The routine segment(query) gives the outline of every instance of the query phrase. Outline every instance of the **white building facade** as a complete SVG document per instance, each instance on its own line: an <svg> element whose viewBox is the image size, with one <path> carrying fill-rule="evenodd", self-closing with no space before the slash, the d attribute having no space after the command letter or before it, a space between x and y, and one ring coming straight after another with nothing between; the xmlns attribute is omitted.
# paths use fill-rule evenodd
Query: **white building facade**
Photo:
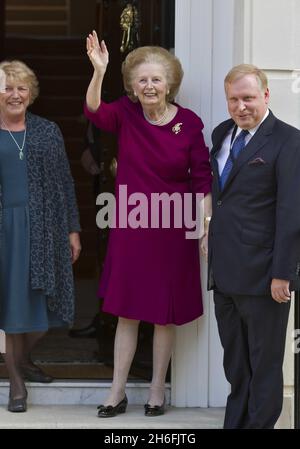
<svg viewBox="0 0 300 449"><path fill-rule="evenodd" d="M175 52L182 62L185 75L178 102L200 114L205 126L204 133L207 145L211 146L210 136L213 128L219 123L229 117L224 96L223 79L232 66L242 63L250 63L256 65L265 71L268 77L271 97L270 108L277 117L299 128L300 122L300 0L176 0L175 37ZM222 362L223 353L220 343L215 320L212 293L206 291L206 262L202 261L201 273L205 312L203 317L195 322L178 329L172 367L172 403L177 406L191 406L210 407L225 406L229 388L224 376ZM284 371L285 387L283 412L277 424L278 427L292 428L294 420L293 416L294 392L294 359L292 334L294 319L294 311L292 306L287 337Z"/></svg>

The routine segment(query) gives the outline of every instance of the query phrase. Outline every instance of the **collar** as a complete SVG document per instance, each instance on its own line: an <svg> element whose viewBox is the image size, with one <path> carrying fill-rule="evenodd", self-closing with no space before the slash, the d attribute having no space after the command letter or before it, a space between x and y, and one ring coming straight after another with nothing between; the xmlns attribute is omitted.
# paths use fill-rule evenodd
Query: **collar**
<svg viewBox="0 0 300 449"><path fill-rule="evenodd" d="M268 108L263 118L260 123L253 128L249 129L248 131L252 138L260 126L265 120L268 116L270 112ZM237 129L236 136L242 131L242 128L238 127Z"/></svg>

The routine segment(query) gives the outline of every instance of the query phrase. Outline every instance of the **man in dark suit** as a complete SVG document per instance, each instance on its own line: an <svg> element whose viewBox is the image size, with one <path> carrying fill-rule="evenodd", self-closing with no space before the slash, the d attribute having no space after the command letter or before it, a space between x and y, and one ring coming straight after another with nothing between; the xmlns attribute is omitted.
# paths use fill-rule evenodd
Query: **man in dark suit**
<svg viewBox="0 0 300 449"><path fill-rule="evenodd" d="M224 349L224 368L227 379L231 385L231 392L228 396L224 428L273 428L281 412L283 397L283 380L282 369L291 293L300 277L300 131L276 118L268 108L269 96L266 74L254 66L243 64L233 68L225 78L225 93L231 118L215 128L212 135L213 146L211 160L214 177L213 188L213 212L209 228L209 289L214 289L215 310L221 342Z"/></svg>

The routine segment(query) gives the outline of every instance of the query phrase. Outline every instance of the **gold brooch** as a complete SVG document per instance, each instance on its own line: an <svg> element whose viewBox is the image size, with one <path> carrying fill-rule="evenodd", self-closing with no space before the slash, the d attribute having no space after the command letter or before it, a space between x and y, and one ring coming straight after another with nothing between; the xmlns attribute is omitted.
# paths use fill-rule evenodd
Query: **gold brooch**
<svg viewBox="0 0 300 449"><path fill-rule="evenodd" d="M172 127L172 131L176 134L179 134L177 133L181 132L181 128L183 124L184 123L177 123Z"/></svg>

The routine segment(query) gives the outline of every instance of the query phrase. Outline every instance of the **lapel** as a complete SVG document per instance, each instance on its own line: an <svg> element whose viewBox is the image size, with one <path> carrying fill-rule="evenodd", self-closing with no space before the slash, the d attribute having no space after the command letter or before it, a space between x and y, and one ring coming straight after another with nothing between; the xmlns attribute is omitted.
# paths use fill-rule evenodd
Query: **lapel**
<svg viewBox="0 0 300 449"><path fill-rule="evenodd" d="M40 137L42 132L43 134L44 129L41 125L41 121L39 117L27 111L26 114L26 126L27 132L26 136L26 140L27 162L29 172L32 168L31 165L35 166L39 160L43 157L43 143L44 139Z"/></svg>
<svg viewBox="0 0 300 449"><path fill-rule="evenodd" d="M264 121L246 146L241 152L233 165L232 169L229 175L224 187L221 192L219 188L219 194L223 195L234 178L240 170L243 165L251 158L267 143L269 134L272 134L273 129L276 119L270 110L269 114L265 121ZM217 161L215 158L216 153L220 148L223 140L230 127L234 126L234 122L235 121L231 120L227 127L226 131L223 134L223 139L216 146L216 150L213 155L213 159L215 160L217 173L218 173L218 166Z"/></svg>
<svg viewBox="0 0 300 449"><path fill-rule="evenodd" d="M35 125L34 120L35 122L35 117L33 114L28 111L26 113L26 125L27 133L26 135L27 141L29 148L30 149L26 151L30 151L31 149L32 143L35 142L35 134L34 132L36 123Z"/></svg>
<svg viewBox="0 0 300 449"><path fill-rule="evenodd" d="M218 126L213 134L213 147L211 151L210 159L214 174L215 179L217 180L216 185L217 192L218 196L221 193L219 179L219 173L218 162L216 158L219 151L227 134L230 130L230 129L234 127L235 123L231 118L222 123Z"/></svg>
<svg viewBox="0 0 300 449"><path fill-rule="evenodd" d="M216 129L213 135L213 147L211 151L211 153L214 157L214 159L216 155L220 149L225 138L230 129L234 127L235 123L232 119L229 119L219 125Z"/></svg>

